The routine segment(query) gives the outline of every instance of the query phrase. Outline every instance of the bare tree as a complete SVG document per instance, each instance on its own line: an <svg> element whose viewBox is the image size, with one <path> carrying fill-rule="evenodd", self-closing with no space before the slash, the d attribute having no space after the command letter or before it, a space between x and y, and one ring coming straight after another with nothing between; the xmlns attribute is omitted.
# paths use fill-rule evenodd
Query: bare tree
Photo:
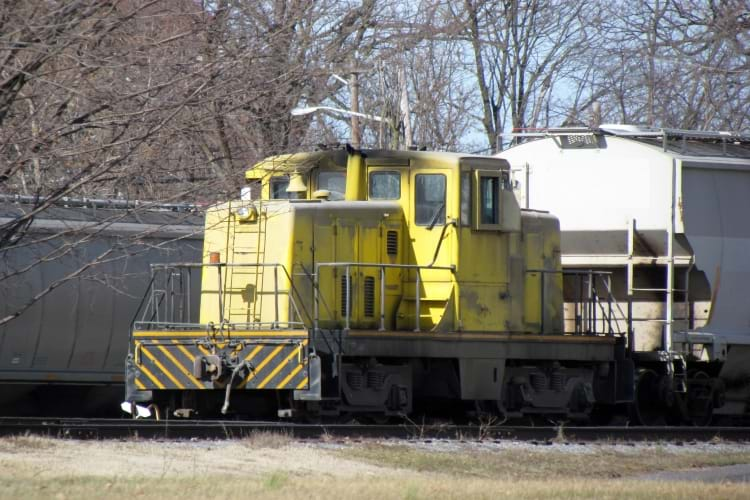
<svg viewBox="0 0 750 500"><path fill-rule="evenodd" d="M600 59L603 63L592 83L601 99L605 116L608 120L657 126L690 129L727 128L737 130L748 129L748 56L750 52L748 2L744 0L709 2L689 0L643 0L615 6L602 3L603 14L597 24L606 39L599 49Z"/></svg>
<svg viewBox="0 0 750 500"><path fill-rule="evenodd" d="M302 147L308 123L291 117L289 109L304 102L317 102L332 91L328 79L331 69L350 60L348 55L359 50L366 57L375 2L369 0L355 6L333 1L282 1L244 2L237 0L198 1L190 0L30 0L26 2L5 2L0 5L0 170L0 193L30 196L35 204L0 222L0 251L3 255L41 240L30 228L36 217L66 197L88 197L210 202L234 196L243 182L243 173L253 162L268 155ZM69 279L76 279L112 255L90 255L66 276L33 296L26 307ZM38 262L12 269L6 259L0 271L0 283L47 261L41 257ZM65 235L65 248L86 245L92 236L85 233ZM128 212L145 209L149 203L129 206Z"/></svg>
<svg viewBox="0 0 750 500"><path fill-rule="evenodd" d="M473 85L468 84L463 40L458 36L461 26L443 1L424 0L408 5L402 2L381 0L375 3L377 15L371 16L362 33L363 44L352 54L349 62L333 68L332 72L345 75L349 68L359 68L360 111L385 118L382 122L360 120L364 146L398 149L412 143L416 146L434 149L471 150L477 148L476 137L471 134L477 123L476 107L477 103ZM309 135L324 143L345 141L348 136L348 117L341 115L319 115L312 119ZM350 95L348 86L331 77L330 82L334 84L328 96L323 97L325 103L337 108L349 109Z"/></svg>
<svg viewBox="0 0 750 500"><path fill-rule="evenodd" d="M261 0L32 0L0 3L0 192L35 197L35 207L0 225L0 249L19 245L35 216L67 196L209 202L234 196L249 165L266 156L348 138L348 120L329 116L291 117L290 110L297 106L327 104L346 109L351 101L348 86L331 75L361 71L359 83L362 110L385 117L385 125L363 122L363 144L399 147L411 141L430 148L471 150L503 147L503 134L513 130L585 123L595 103L601 103L603 120L671 127L748 129L750 102L750 7L747 0L642 0L622 3L549 0L421 0L411 5L395 0Z"/></svg>
<svg viewBox="0 0 750 500"><path fill-rule="evenodd" d="M465 0L460 7L454 5L454 14L464 22L464 36L472 51L477 84L482 103L482 123L488 142L499 150L502 144L501 135L509 129L523 130L543 125L556 116L551 116L552 96L560 97L568 90L563 83L564 75L569 71L577 53L584 51L591 42L590 36L584 28L587 2L577 1L560 2L545 0L518 1L510 0L499 2L484 0Z"/></svg>
<svg viewBox="0 0 750 500"><path fill-rule="evenodd" d="M111 187L119 177L126 175L133 181L133 166L145 158L134 156L152 148L172 133L169 125L197 95L197 88L183 94L181 88L211 69L204 65L178 64L179 44L194 34L170 20L171 30L165 29L164 18L189 2L164 2L148 1L110 2L80 0L73 2L33 2L5 3L4 20L18 29L4 32L0 40L0 54L4 61L0 73L3 83L1 96L0 187L4 191L35 195L46 200L38 208L42 210L65 195L112 195ZM155 64L171 58L175 63L166 67Z"/></svg>

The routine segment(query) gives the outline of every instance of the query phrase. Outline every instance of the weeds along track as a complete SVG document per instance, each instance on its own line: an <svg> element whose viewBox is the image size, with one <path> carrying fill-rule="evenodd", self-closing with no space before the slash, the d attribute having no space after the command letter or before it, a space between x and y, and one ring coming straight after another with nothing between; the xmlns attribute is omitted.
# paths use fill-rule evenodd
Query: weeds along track
<svg viewBox="0 0 750 500"><path fill-rule="evenodd" d="M296 424L290 423L229 420L158 420L107 419L23 418L0 418L0 435L7 436L28 434L80 439L117 439L137 437L151 439L227 439L242 438L258 432L278 433L301 439L355 439L382 438L427 440L442 439L465 441L488 440L515 440L545 443L564 441L577 442L628 441L705 442L712 441L750 442L750 427L573 427L559 426L533 427L529 426L457 425L438 424L418 425L407 423L391 425L337 424Z"/></svg>

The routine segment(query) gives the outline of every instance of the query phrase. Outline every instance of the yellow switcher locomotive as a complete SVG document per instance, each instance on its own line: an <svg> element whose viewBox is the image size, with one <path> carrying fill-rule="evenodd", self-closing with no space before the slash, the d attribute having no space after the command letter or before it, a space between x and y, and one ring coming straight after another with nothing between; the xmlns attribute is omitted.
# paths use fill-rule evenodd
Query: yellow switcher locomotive
<svg viewBox="0 0 750 500"><path fill-rule="evenodd" d="M625 351L623 337L610 331L600 333L575 323L574 331L564 332L559 223L548 213L520 209L512 192L509 164L503 159L439 152L356 150L346 149L276 156L263 161L245 174L259 196L220 204L207 211L203 262L155 265L152 286L132 332L127 372L127 399L132 402L150 402L180 416L223 414L252 417L361 415L375 419L418 412L435 413L495 412L510 417L541 415L586 420L595 405L612 405L632 399L633 369ZM199 306L191 291L198 279L201 283Z"/></svg>

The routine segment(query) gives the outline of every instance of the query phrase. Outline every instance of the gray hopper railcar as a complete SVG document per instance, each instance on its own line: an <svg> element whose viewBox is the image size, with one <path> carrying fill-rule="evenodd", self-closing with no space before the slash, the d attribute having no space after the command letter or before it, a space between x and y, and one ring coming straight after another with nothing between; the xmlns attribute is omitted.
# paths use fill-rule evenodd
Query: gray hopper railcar
<svg viewBox="0 0 750 500"><path fill-rule="evenodd" d="M15 316L0 327L0 415L95 416L117 415L124 390L124 364L130 325L151 278L150 263L200 260L203 235L203 217L194 207L179 205L154 205L102 200L66 200L35 215L31 224L21 231L9 231L16 221L36 208L32 200L3 196L0 201L0 320ZM190 290L199 290L201 276L196 276ZM187 290L174 290L174 294L191 293Z"/></svg>

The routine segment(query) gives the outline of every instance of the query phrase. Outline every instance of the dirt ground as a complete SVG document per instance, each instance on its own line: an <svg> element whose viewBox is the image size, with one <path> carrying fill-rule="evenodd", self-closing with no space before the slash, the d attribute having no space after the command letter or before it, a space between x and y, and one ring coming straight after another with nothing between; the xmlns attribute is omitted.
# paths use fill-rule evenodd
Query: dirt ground
<svg viewBox="0 0 750 500"><path fill-rule="evenodd" d="M563 443L544 446L508 441L484 442L428 441L300 441L278 434L259 434L243 439L220 441L150 441L146 440L94 441L61 440L28 436L0 439L0 498L204 498L225 496L263 498L374 498L592 498L750 498L750 484L717 479L717 473L708 473L706 482L685 481L686 476L695 479L703 472L729 467L735 479L742 475L744 464L750 464L750 446L722 443L682 446L663 444L639 445L612 444L586 445Z"/></svg>
<svg viewBox="0 0 750 500"><path fill-rule="evenodd" d="M148 477L187 476L205 471L211 471L228 475L261 475L283 469L293 475L318 474L327 474L338 477L346 477L370 474L383 474L387 468L343 458L325 452L316 447L281 441L277 444L267 440L259 446L250 441L181 442L135 441L110 441L38 440L38 448L34 445L17 449L0 443L0 465L13 464L34 472L40 478L50 478L80 475L111 477ZM32 444L36 438L27 438Z"/></svg>

